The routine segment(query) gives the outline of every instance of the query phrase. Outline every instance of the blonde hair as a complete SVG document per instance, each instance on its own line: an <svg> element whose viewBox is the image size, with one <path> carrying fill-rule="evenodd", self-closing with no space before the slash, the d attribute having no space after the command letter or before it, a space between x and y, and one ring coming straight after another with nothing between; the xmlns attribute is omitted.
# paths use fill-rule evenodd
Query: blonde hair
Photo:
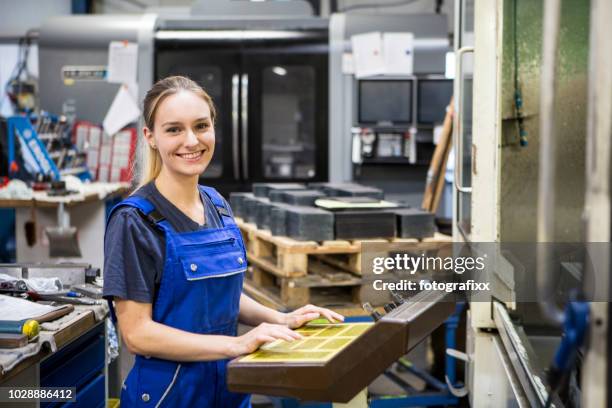
<svg viewBox="0 0 612 408"><path fill-rule="evenodd" d="M152 132L154 128L155 116L157 109L163 100L169 96L177 93L181 91L190 91L201 97L208 104L210 109L211 121L214 126L216 115L216 111L211 97L203 88L194 81L184 76L171 76L160 80L153 85L146 95L143 102L143 117L146 127ZM147 143L142 143L144 152L140 157L144 156L144 167L142 170L140 180L140 186L144 185L155 179L160 173L162 166L162 161L158 150L154 149Z"/></svg>

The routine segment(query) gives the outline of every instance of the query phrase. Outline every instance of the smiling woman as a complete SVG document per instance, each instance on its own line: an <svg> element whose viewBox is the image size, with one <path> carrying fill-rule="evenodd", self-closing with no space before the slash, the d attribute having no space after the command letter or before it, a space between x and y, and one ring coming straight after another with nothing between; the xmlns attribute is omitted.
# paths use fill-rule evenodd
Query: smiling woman
<svg viewBox="0 0 612 408"><path fill-rule="evenodd" d="M192 80L184 77L168 77L155 84L144 99L146 164L140 188L111 211L105 236L104 292L127 348L136 355L135 364L125 380L121 397L121 406L138 406L144 402L151 406L200 406L249 407L249 395L229 392L225 384L226 366L229 358L252 352L264 343L280 339L291 341L302 336L290 330L322 315L330 320L343 320L342 316L328 310L309 305L290 313L282 313L263 306L242 294L243 275L247 266L244 242L227 203L214 188L198 185L198 179L210 163L215 147L215 108L209 95ZM237 337L237 321L257 327Z"/></svg>
<svg viewBox="0 0 612 408"><path fill-rule="evenodd" d="M215 142L214 124L216 112L212 99L202 88L193 81L185 77L177 76L172 76L157 82L146 95L144 102L144 109L145 127L143 131L148 143L145 160L145 167L141 180L141 186L157 178L162 169L162 154L173 171L186 171L185 175L193 175L196 170L198 176L206 169L213 155ZM170 160L173 155L189 161L184 163L193 164L187 168L182 167L180 161L173 166L174 162ZM178 136L173 138L168 136Z"/></svg>

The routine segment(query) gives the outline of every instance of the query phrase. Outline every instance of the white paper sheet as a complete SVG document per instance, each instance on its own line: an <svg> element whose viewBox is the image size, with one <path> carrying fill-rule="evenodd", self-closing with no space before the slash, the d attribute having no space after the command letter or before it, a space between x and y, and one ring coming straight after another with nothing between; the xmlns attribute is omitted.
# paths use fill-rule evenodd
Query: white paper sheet
<svg viewBox="0 0 612 408"><path fill-rule="evenodd" d="M404 33L383 33L383 53L385 65L385 75L413 75L414 34L406 32Z"/></svg>
<svg viewBox="0 0 612 408"><path fill-rule="evenodd" d="M59 309L60 308L40 304L23 299L5 295L0 295L0 311L3 320L16 321L32 318L39 317Z"/></svg>
<svg viewBox="0 0 612 408"><path fill-rule="evenodd" d="M122 84L109 109L103 122L104 129L107 134L112 135L116 133L127 125L137 120L140 114L140 110L133 97L126 87Z"/></svg>
<svg viewBox="0 0 612 408"><path fill-rule="evenodd" d="M360 78L377 75L381 75L385 73L385 65L382 46L382 36L380 32L372 32L370 33L359 34L351 36L355 71L355 77Z"/></svg>
<svg viewBox="0 0 612 408"><path fill-rule="evenodd" d="M110 41L109 48L107 74L107 81L113 83L121 83L130 84L137 83L137 68L138 44L124 41Z"/></svg>

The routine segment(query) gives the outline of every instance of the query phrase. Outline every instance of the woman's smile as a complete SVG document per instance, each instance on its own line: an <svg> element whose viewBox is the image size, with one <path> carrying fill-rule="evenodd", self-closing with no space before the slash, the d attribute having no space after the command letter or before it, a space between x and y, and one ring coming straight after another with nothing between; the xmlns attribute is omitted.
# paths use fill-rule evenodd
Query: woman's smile
<svg viewBox="0 0 612 408"><path fill-rule="evenodd" d="M176 153L176 155L185 160L189 162L196 162L200 160L208 149L202 149L194 152L180 153Z"/></svg>

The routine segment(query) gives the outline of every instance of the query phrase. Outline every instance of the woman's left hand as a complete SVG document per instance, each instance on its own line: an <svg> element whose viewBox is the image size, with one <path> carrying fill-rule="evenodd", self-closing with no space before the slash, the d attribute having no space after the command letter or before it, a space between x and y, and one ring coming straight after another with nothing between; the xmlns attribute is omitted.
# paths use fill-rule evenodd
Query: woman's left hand
<svg viewBox="0 0 612 408"><path fill-rule="evenodd" d="M297 328L312 320L323 317L332 323L344 321L344 317L341 315L331 310L309 304L289 313L285 313L283 317L283 324L292 329Z"/></svg>

